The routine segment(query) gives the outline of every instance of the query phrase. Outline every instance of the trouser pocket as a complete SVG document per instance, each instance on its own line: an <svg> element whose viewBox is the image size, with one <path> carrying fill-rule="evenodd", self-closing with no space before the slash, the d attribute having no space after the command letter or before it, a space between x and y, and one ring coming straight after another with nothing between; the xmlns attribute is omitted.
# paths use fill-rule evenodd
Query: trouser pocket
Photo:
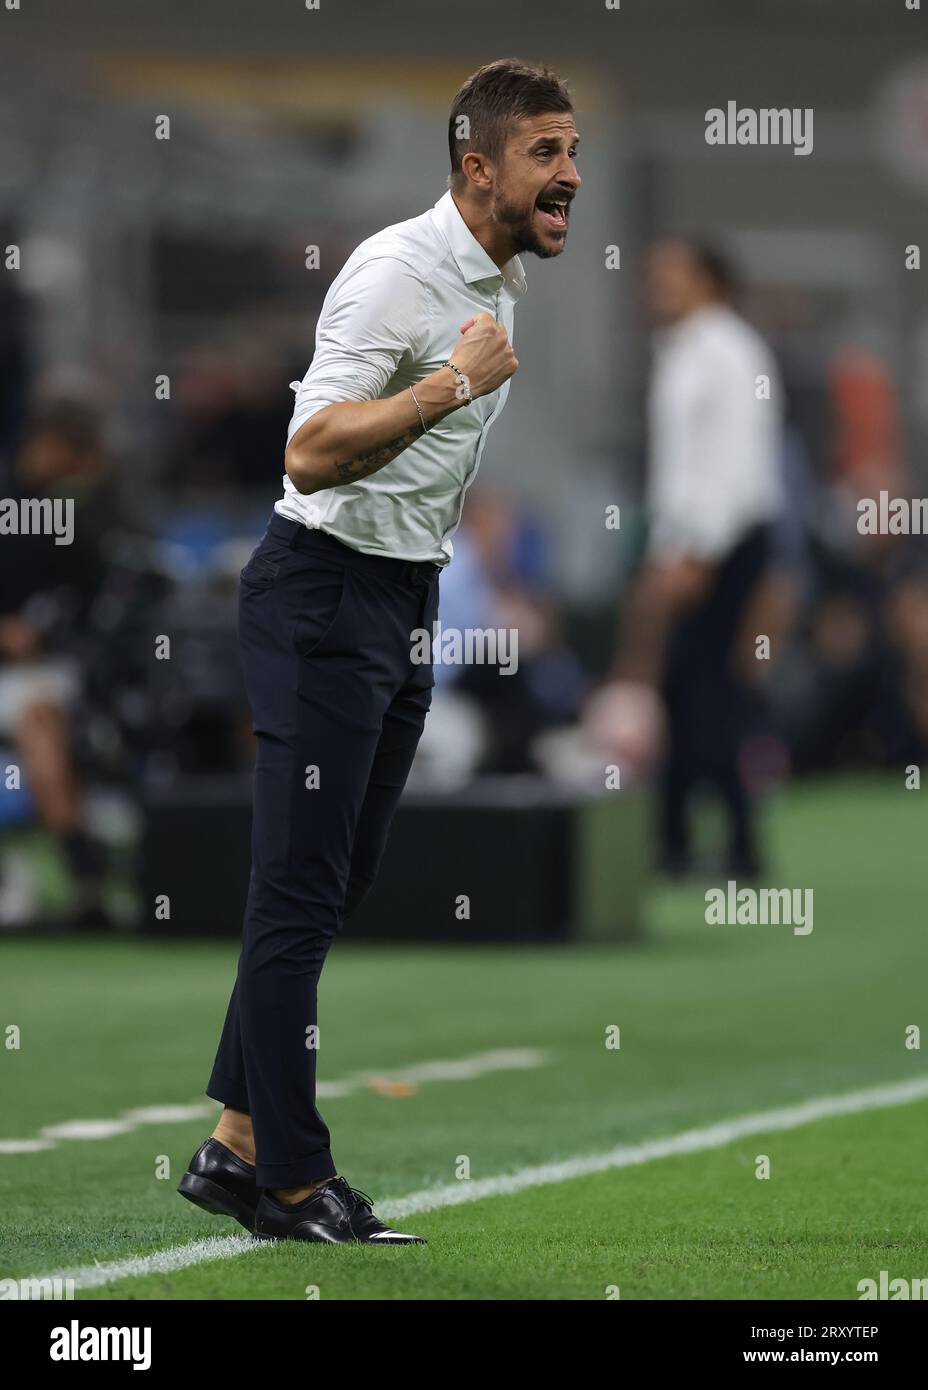
<svg viewBox="0 0 928 1390"><path fill-rule="evenodd" d="M340 621L344 615L349 601L350 573L347 567L318 565L314 563L311 568L301 569L285 577L287 591L286 602L294 616L293 636L294 646L298 656L304 659L319 655L325 650L337 650Z"/></svg>

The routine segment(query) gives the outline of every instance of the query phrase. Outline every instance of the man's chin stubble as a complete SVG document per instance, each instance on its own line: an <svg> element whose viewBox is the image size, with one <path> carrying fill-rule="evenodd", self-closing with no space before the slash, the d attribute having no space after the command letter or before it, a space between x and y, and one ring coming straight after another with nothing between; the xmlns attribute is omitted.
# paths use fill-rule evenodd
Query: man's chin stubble
<svg viewBox="0 0 928 1390"><path fill-rule="evenodd" d="M566 234L557 247L548 246L540 240L531 224L524 221L524 213L520 217L511 206L505 203L498 203L495 209L496 218L499 223L509 228L513 238L513 255L532 254L542 259L554 258L562 253L566 244Z"/></svg>
<svg viewBox="0 0 928 1390"><path fill-rule="evenodd" d="M543 247L533 253L543 259L555 258L563 252L566 246L566 237L557 247L551 248Z"/></svg>
<svg viewBox="0 0 928 1390"><path fill-rule="evenodd" d="M516 239L514 255L532 254L542 259L554 258L562 253L566 245L566 234L557 246L550 246L541 241L533 232L528 234L524 233Z"/></svg>
<svg viewBox="0 0 928 1390"><path fill-rule="evenodd" d="M542 259L548 259L557 257L562 253L566 245L566 238L564 238L557 247L549 247L540 242L534 243L523 248L519 254L523 254L528 253L533 254Z"/></svg>

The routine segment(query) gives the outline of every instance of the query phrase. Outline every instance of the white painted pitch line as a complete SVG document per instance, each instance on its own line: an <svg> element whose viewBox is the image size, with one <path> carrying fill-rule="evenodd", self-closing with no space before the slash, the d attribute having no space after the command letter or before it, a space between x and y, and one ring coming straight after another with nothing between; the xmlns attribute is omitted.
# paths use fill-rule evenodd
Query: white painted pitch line
<svg viewBox="0 0 928 1390"><path fill-rule="evenodd" d="M427 1061L384 1072L362 1071L353 1073L342 1080L318 1083L316 1090L318 1099L333 1099L345 1097L379 1082L417 1084L428 1082L472 1080L495 1072L536 1068L546 1063L550 1055L539 1049L526 1047L491 1050L463 1058ZM115 1118L70 1120L42 1127L36 1138L0 1140L0 1155L40 1152L56 1147L58 1142L100 1140L125 1135L144 1125L159 1125L213 1117L217 1110L218 1102L207 1101L190 1104L166 1104L132 1109Z"/></svg>
<svg viewBox="0 0 928 1390"><path fill-rule="evenodd" d="M928 1077L835 1096L812 1099L789 1107L737 1117L703 1128L631 1145L621 1145L607 1152L524 1168L513 1174L436 1186L382 1204L382 1214L396 1220L414 1214L498 1195L504 1195L613 1169L625 1168L664 1158L716 1149L753 1134L794 1129L823 1119L875 1109L888 1108L928 1098Z"/></svg>
<svg viewBox="0 0 928 1390"><path fill-rule="evenodd" d="M110 1119L83 1119L66 1121L42 1127L37 1138L0 1140L0 1155L38 1152L54 1148L62 1141L86 1141L107 1139L130 1133L145 1124L166 1124L213 1117L219 1109L216 1102L206 1101L183 1105L167 1105L143 1107L126 1111L121 1116Z"/></svg>
<svg viewBox="0 0 928 1390"><path fill-rule="evenodd" d="M558 1183L595 1173L635 1166L662 1158L709 1151L755 1134L794 1129L829 1118L904 1105L928 1098L928 1076L844 1094L811 1099L792 1106L737 1117L705 1127L635 1144L621 1145L602 1153L538 1165L489 1178L436 1186L376 1204L380 1216L398 1221L415 1214ZM264 1244L250 1237L236 1235L204 1239L143 1255L63 1270L36 1278L73 1280L75 1289L90 1289L128 1278L158 1273L170 1273L204 1262L235 1257Z"/></svg>
<svg viewBox="0 0 928 1390"><path fill-rule="evenodd" d="M73 1281L75 1289L91 1289L129 1278L161 1273L170 1274L196 1264L234 1257L265 1244L248 1235L233 1235L222 1237L207 1237L182 1246L171 1247L145 1255L127 1257L119 1260L85 1266L70 1270L60 1277Z"/></svg>
<svg viewBox="0 0 928 1390"><path fill-rule="evenodd" d="M343 1081L319 1082L316 1089L318 1099L326 1099L340 1097L365 1088L376 1082L419 1084L428 1082L469 1080L500 1071L532 1069L545 1064L549 1059L549 1054L536 1047L495 1049L462 1058L427 1061L384 1072L360 1071L352 1074Z"/></svg>

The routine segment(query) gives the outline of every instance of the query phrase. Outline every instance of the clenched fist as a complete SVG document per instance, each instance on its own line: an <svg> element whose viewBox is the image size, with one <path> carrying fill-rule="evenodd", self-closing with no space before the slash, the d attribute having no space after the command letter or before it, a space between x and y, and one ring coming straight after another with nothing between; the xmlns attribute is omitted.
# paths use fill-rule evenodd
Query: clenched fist
<svg viewBox="0 0 928 1390"><path fill-rule="evenodd" d="M492 393L514 374L519 365L504 327L484 311L461 325L462 338L449 359L468 379L471 395L475 398Z"/></svg>

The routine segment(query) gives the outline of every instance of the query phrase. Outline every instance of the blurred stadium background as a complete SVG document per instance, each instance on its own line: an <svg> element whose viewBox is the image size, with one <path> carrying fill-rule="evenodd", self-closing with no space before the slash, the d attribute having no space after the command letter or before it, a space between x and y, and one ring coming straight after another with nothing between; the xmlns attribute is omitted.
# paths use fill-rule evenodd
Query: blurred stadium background
<svg viewBox="0 0 928 1390"><path fill-rule="evenodd" d="M111 1077L84 1015L13 1079L0 1124L11 1141L74 1114L196 1097L232 976L234 942L182 944L181 937L239 933L247 859L251 737L235 646L235 583L279 493L291 383L305 374L325 289L359 239L432 205L445 189L447 108L460 83L480 63L509 54L553 64L576 95L583 181L565 256L548 267L525 257L530 289L517 314L518 379L468 500L455 563L442 581L445 624L519 627L522 669L508 682L469 670L441 674L429 727L378 886L350 937L454 943L455 969L399 946L384 965L411 1017L424 993L445 989L446 1009L418 1046L392 1015L361 1038L342 1024L340 1073L547 1039L560 1062L534 1102L552 1106L532 1145L497 1143L496 1167L720 1114L867 1081L897 1080L910 1060L897 1041L924 970L924 868L917 851L920 794L904 782L928 751L928 575L923 538L859 536L856 499L928 493L928 303L923 272L906 268L905 247L925 241L928 200L928 17L873 0L655 0L523 7L473 0L463 10L357 0L309 11L294 0L140 4L31 0L1 17L0 112L0 495L11 498L44 488L77 498L77 542L54 553L0 540L0 767L22 764L21 736L39 740L87 835L48 823L31 781L0 790L0 950L8 954L4 1014L52 1031L53 944L29 936L84 929L88 974L72 941L59 957L104 1012L118 1049L140 1027L151 1078ZM568 751L586 697L611 664L617 614L641 553L649 326L641 288L644 254L657 238L682 231L709 240L734 259L748 289L742 308L775 350L785 386L789 540L774 656L762 674L767 713L745 756L765 812L763 846L773 882L821 887L816 933L843 932L857 944L853 966L837 945L811 968L793 937L752 950L706 934L701 893L656 876L648 782L605 793ZM563 943L578 1017L594 996L598 1051L625 969L633 969L645 1029L666 1027L666 1054L639 1074L637 1109L600 1077L587 1096L606 1118L579 1130L583 1044L524 996L521 980L557 989L539 954L492 955L487 942ZM704 113L727 102L815 108L815 154L706 146ZM172 1046L172 1078L158 1076L159 995L126 992L141 963L182 973L188 949L195 1028ZM737 1087L685 983L690 969L722 1031L750 1027L753 1003L778 1037L791 1016L783 995L796 988L797 1047L758 1044ZM419 1166L396 1124L360 1172L397 1193L442 1171L440 1135L460 1114L438 1115ZM344 939L328 971L365 982L385 958ZM48 679L24 736L15 673L39 657ZM707 794L697 823L705 874L719 865L718 811ZM495 1016L465 1023L463 1002L505 966ZM827 1015L840 993L879 1010L873 1033L849 1005L829 1039ZM81 878L104 875L104 913L81 898ZM452 910L462 877L480 911L460 923ZM473 1091L503 1125L504 1108L485 1077ZM892 930L902 922L895 962L909 981L896 997ZM528 1105L529 1092L508 1082L504 1106ZM51 1240L40 1260L67 1263L67 1246ZM177 1130L178 1162L203 1122ZM155 917L155 895L171 896L170 921ZM171 660L154 659L158 635L171 636ZM75 1071L52 1063L67 1037ZM171 140L155 139L155 118L170 115ZM621 248L621 269L603 268L608 244ZM320 247L320 269L306 269L307 246ZM166 1233L195 1229L192 1211ZM676 1292L698 1297L698 1274ZM605 970L617 993L595 992ZM602 524L617 503L621 530ZM111 1248L134 1248L130 1228Z"/></svg>

